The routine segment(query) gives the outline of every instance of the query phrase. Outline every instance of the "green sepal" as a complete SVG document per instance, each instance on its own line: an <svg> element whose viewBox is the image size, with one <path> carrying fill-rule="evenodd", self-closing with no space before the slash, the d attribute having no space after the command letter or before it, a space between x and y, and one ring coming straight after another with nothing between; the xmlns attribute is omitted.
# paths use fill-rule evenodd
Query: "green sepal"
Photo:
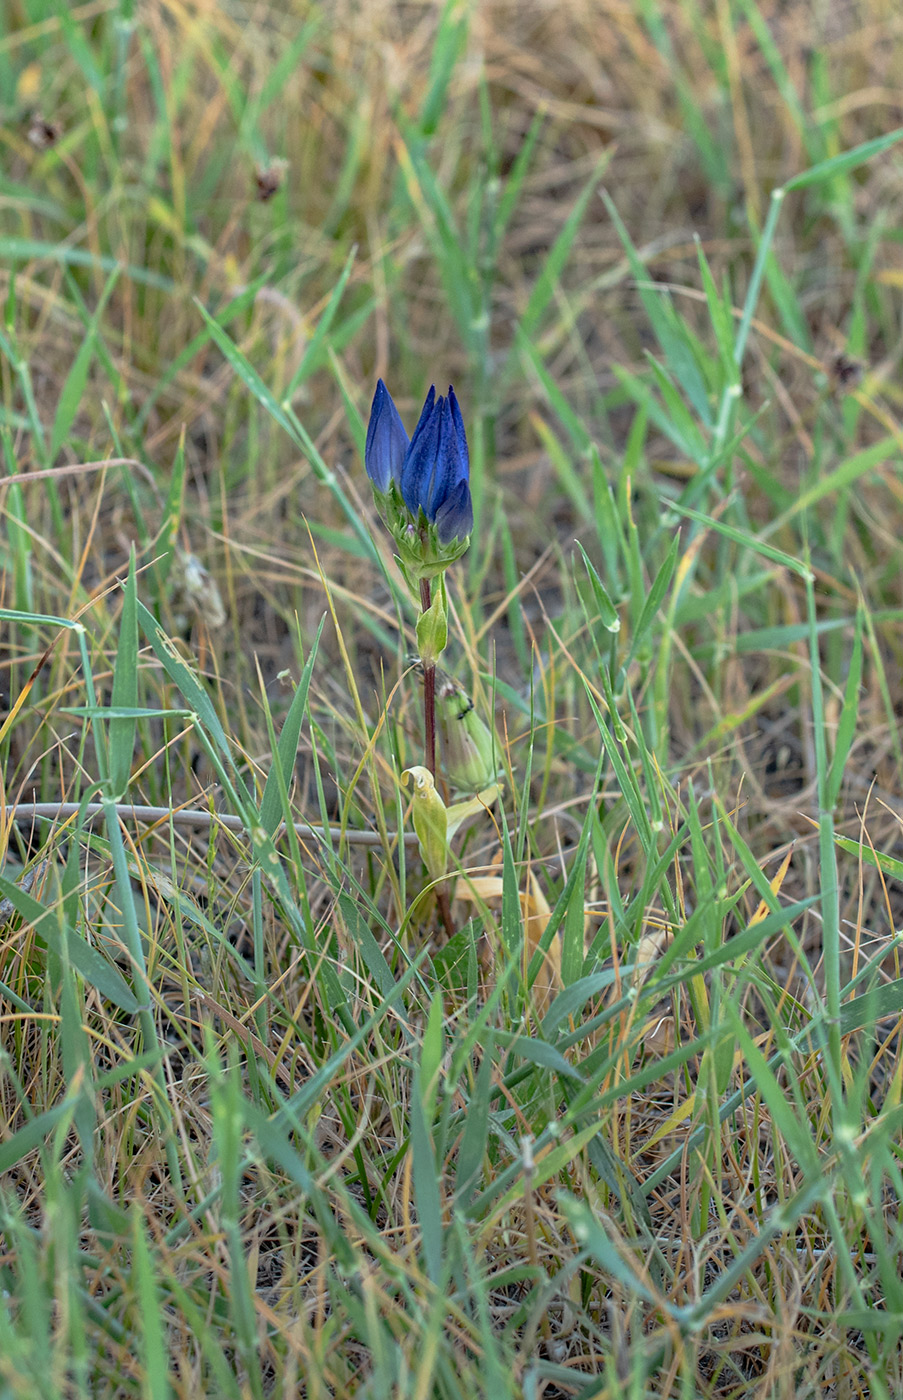
<svg viewBox="0 0 903 1400"><path fill-rule="evenodd" d="M406 785L409 777L413 783L412 817L422 856L431 879L440 880L446 875L448 868L448 813L442 798L436 790L433 777L427 768L417 765L402 772L402 782Z"/></svg>
<svg viewBox="0 0 903 1400"><path fill-rule="evenodd" d="M461 792L479 793L497 781L499 768L499 751L496 736L477 711L472 700L463 688L451 677L443 674L436 695L436 720L445 771L452 786Z"/></svg>
<svg viewBox="0 0 903 1400"><path fill-rule="evenodd" d="M446 647L448 638L448 625L445 582L444 578L440 578L429 608L419 615L416 626L416 632L419 656L423 667L434 666Z"/></svg>

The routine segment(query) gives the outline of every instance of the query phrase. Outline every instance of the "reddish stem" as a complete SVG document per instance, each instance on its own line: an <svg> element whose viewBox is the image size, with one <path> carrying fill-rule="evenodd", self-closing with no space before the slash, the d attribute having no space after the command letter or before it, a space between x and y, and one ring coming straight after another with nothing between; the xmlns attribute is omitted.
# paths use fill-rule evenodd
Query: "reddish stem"
<svg viewBox="0 0 903 1400"><path fill-rule="evenodd" d="M424 700L425 751L425 763L435 782L436 776L436 740L435 717L435 694L436 670L435 663L423 666ZM429 579L420 579L421 612L427 612L431 605L431 592Z"/></svg>
<svg viewBox="0 0 903 1400"><path fill-rule="evenodd" d="M423 666L425 744L425 763L435 782L436 774L435 684L436 680L436 668L435 663ZM448 888L444 881L437 885L435 890L439 914L448 938L454 936L455 930L452 918ZM422 613L428 611L431 605L431 591L429 579L420 579L420 596Z"/></svg>

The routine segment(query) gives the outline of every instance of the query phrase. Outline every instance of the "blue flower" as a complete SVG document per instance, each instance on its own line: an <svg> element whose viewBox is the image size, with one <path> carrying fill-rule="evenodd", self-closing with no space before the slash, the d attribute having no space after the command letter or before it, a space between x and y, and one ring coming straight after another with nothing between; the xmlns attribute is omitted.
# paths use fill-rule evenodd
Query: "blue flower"
<svg viewBox="0 0 903 1400"><path fill-rule="evenodd" d="M420 518L420 511L428 525L435 526L438 545L447 548L454 540L466 541L473 529L473 513L469 482L469 457L462 415L452 387L447 397L437 396L432 386L410 442L393 401L383 382L379 379L373 401L365 446L365 467L377 493L389 496L393 483L414 525Z"/></svg>
<svg viewBox="0 0 903 1400"><path fill-rule="evenodd" d="M377 491L387 493L391 481L399 484L402 464L409 442L409 438L393 401L383 382L379 378L372 405L365 446L365 465L367 473Z"/></svg>
<svg viewBox="0 0 903 1400"><path fill-rule="evenodd" d="M436 525L440 544L445 545L469 535L473 527L473 514L469 483L469 457L463 421L454 391L450 386L447 398L435 396L435 389L431 387L401 467L400 490L405 504L415 517L420 509L428 522Z"/></svg>

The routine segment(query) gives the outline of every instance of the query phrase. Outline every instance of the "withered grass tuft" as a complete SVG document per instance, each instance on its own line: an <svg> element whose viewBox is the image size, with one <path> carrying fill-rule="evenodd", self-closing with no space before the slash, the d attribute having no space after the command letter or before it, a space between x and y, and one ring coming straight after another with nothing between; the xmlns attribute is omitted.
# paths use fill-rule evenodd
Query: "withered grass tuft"
<svg viewBox="0 0 903 1400"><path fill-rule="evenodd" d="M0 1293L0 1397L284 1397L790 1400L903 1394L903 981L896 924L903 923L901 260L903 24L892 1L523 0L245 3L11 0L0 40ZM426 884L398 775L422 757L411 613L363 474L366 413L380 375L411 422L431 382L454 383L467 423L476 529L450 584L450 669L498 731L505 793L457 836L450 942Z"/></svg>

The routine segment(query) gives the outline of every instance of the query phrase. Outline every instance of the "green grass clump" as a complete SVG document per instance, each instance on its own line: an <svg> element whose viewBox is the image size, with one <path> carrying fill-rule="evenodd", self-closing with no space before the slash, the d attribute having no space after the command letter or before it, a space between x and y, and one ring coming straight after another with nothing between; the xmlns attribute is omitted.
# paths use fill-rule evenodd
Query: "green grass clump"
<svg viewBox="0 0 903 1400"><path fill-rule="evenodd" d="M903 1386L903 972L900 967L903 787L900 328L901 123L892 78L903 58L894 8L743 0L379 5L61 4L14 0L0 43L0 859L0 1397L282 1397L753 1400L899 1395ZM362 462L368 402L381 374L410 422L430 383L454 383L468 425L476 522L471 551L450 573L450 668L497 730L504 792L454 837L450 938L422 866L400 773L422 758L412 610L370 500Z"/></svg>

